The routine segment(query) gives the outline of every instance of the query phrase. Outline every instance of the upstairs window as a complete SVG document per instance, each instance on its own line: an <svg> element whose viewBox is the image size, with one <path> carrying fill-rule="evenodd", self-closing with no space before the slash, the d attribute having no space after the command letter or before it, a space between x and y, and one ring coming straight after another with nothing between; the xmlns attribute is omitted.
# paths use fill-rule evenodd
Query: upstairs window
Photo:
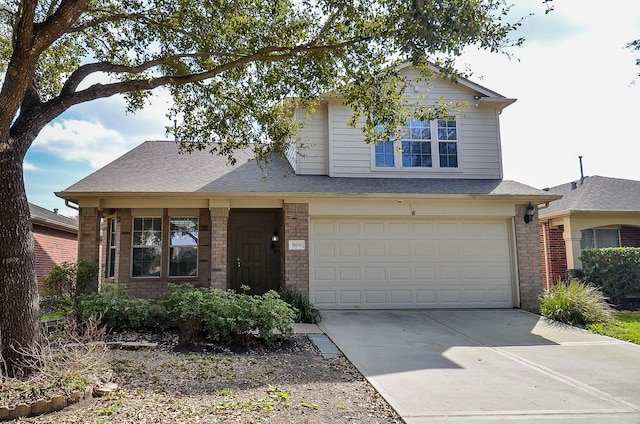
<svg viewBox="0 0 640 424"><path fill-rule="evenodd" d="M395 156L395 149L394 142L390 141L386 142L379 142L375 147L375 167L395 167L395 162L394 158Z"/></svg>
<svg viewBox="0 0 640 424"><path fill-rule="evenodd" d="M402 141L402 167L432 167L431 136L431 123L412 118L404 128L407 132Z"/></svg>
<svg viewBox="0 0 640 424"><path fill-rule="evenodd" d="M132 277L160 277L161 261L162 227L162 218L144 217L146 218L133 218L132 249Z"/></svg>
<svg viewBox="0 0 640 424"><path fill-rule="evenodd" d="M457 125L455 120L452 116L446 119L438 119L437 123L439 146L439 162L441 168L458 168L457 136Z"/></svg>
<svg viewBox="0 0 640 424"><path fill-rule="evenodd" d="M375 145L373 152L375 167L380 169L385 168L459 168L458 135L457 121L453 116L429 122L412 118L404 128L405 134L401 140L386 142L381 142Z"/></svg>

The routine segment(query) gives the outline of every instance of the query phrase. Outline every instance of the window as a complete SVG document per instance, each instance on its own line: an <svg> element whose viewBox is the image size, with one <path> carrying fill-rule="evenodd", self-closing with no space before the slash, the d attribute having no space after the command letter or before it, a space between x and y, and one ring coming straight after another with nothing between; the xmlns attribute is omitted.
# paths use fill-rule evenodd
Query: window
<svg viewBox="0 0 640 424"><path fill-rule="evenodd" d="M115 275L116 253L116 241L117 237L116 230L116 219L108 219L107 224L107 241L108 245L107 262L107 278L113 278Z"/></svg>
<svg viewBox="0 0 640 424"><path fill-rule="evenodd" d="M170 218L169 261L169 276L197 276L198 254L198 218Z"/></svg>
<svg viewBox="0 0 640 424"><path fill-rule="evenodd" d="M618 229L587 229L581 231L581 238L580 245L581 249L597 248L618 247L620 246L619 231Z"/></svg>
<svg viewBox="0 0 640 424"><path fill-rule="evenodd" d="M459 164L458 149L458 134L457 121L453 116L431 122L423 121L413 118L403 128L406 134L399 142L401 149L396 149L397 142L379 142L373 149L375 168L458 168ZM433 147L433 134L438 145Z"/></svg>
<svg viewBox="0 0 640 424"><path fill-rule="evenodd" d="M161 259L162 227L162 218L133 218L132 251L132 277L160 277Z"/></svg>
<svg viewBox="0 0 640 424"><path fill-rule="evenodd" d="M441 168L458 168L457 141L457 127L455 119L452 117L445 119L437 119L439 147L439 160Z"/></svg>
<svg viewBox="0 0 640 424"><path fill-rule="evenodd" d="M430 122L422 121L412 118L404 129L408 132L402 139L402 167L432 167L431 144L431 131Z"/></svg>
<svg viewBox="0 0 640 424"><path fill-rule="evenodd" d="M386 142L379 142L375 147L375 167L394 167L395 165L394 161L395 151L394 142L390 141Z"/></svg>

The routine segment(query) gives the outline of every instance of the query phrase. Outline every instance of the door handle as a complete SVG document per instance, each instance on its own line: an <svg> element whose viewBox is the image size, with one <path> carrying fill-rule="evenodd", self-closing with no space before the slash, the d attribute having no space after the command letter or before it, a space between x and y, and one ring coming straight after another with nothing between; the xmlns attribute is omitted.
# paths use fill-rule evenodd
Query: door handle
<svg viewBox="0 0 640 424"><path fill-rule="evenodd" d="M238 257L237 260L237 269L240 269L241 268L241 264L240 257Z"/></svg>

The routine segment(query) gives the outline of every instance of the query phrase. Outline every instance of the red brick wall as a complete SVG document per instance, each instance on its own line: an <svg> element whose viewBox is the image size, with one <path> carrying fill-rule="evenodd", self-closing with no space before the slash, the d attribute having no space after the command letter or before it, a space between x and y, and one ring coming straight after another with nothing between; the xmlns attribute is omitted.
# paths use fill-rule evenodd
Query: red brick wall
<svg viewBox="0 0 640 424"><path fill-rule="evenodd" d="M77 235L72 233L35 224L34 224L33 229L36 271L39 284L45 276L49 275L54 265L58 265L64 262L76 262L78 249Z"/></svg>
<svg viewBox="0 0 640 424"><path fill-rule="evenodd" d="M640 227L621 226L620 231L620 242L622 247L640 247Z"/></svg>
<svg viewBox="0 0 640 424"><path fill-rule="evenodd" d="M541 237L541 248L543 272L544 284L547 287L559 278L564 279L566 276L567 267L566 250L566 245L563 236L564 228L563 224L557 227L551 227L548 222L542 225L546 228L546 246L544 246L545 237ZM547 270L549 275L549 280L547 280Z"/></svg>

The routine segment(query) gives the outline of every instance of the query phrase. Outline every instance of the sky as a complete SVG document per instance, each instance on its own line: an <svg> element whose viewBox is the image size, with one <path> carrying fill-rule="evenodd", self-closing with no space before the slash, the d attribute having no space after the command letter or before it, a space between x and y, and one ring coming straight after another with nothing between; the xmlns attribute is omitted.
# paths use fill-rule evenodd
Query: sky
<svg viewBox="0 0 640 424"><path fill-rule="evenodd" d="M580 155L585 176L598 175L607 177L640 180L640 66L635 65L640 53L626 48L627 43L640 38L640 0L553 0L554 10L547 15L542 0L513 0L512 17L527 16L515 36L527 38L523 47L507 49L511 56L468 49L459 60L460 65L472 69L471 80L516 101L503 111L500 119L504 178L542 189L580 179ZM64 201L53 194L61 191L145 141L167 139L165 127L174 125L166 115L171 100L165 91L152 96L150 105L135 114L127 114L124 101L117 96L75 106L43 129L26 156L24 170L28 201L51 210L57 207L63 215L76 216L76 211L65 207Z"/></svg>

